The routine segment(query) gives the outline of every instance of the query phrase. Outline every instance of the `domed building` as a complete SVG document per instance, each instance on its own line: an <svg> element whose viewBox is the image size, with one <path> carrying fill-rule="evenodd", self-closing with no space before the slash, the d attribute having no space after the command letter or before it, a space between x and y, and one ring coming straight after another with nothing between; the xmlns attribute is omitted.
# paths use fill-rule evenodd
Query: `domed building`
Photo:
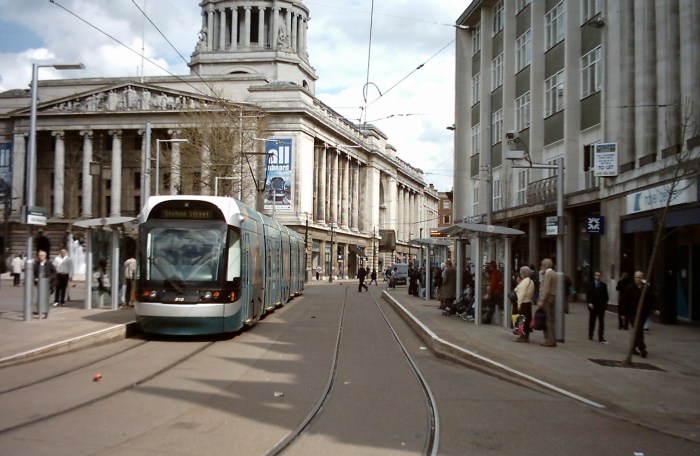
<svg viewBox="0 0 700 456"><path fill-rule="evenodd" d="M77 221L113 217L136 217L146 197L153 194L202 193L233 196L262 209L307 238L307 271L321 266L324 276L354 277L359 265L381 268L397 260L415 259L418 250L408 242L429 232L437 217L438 192L424 181L422 171L399 159L387 136L375 126L350 122L314 96L317 76L309 58L307 43L309 9L300 1L202 0L202 24L189 63L190 75L123 78L88 78L38 81L37 93L35 206L45 209L47 218L44 234L52 243L52 257L65 242L68 233L80 239L82 231L73 226ZM27 228L20 220L21 208L27 204L27 183L31 90L11 90L0 94L0 172L4 172L6 209L2 234L3 252L20 253L26 249ZM223 123L235 139L221 156L221 147L205 138L205 123ZM394 246L381 239L396 239Z"/></svg>

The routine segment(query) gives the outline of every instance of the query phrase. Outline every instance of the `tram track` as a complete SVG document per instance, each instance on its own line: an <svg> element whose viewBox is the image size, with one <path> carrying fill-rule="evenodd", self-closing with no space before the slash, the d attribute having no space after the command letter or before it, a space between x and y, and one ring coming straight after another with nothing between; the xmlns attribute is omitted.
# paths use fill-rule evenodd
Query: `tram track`
<svg viewBox="0 0 700 456"><path fill-rule="evenodd" d="M318 400L308 415L288 434L266 453L266 456L274 456L282 454L291 449L303 436L317 420L321 419L325 407L331 399L335 388L337 384L339 360L343 343L343 333L349 287L346 287L338 326L334 352L332 358L327 383ZM440 429L440 424L437 402L426 379L421 372L386 315L381 308L380 301L370 293L368 293L387 327L389 332L399 348L422 390L426 404L426 408L428 419L426 436L423 454L433 456L438 454Z"/></svg>
<svg viewBox="0 0 700 456"><path fill-rule="evenodd" d="M134 356L118 359L122 355L129 354L134 355L136 349L143 350L159 342L145 341L121 351L45 377L0 392L0 408L6 411L0 418L0 436L59 417L110 399L159 377L176 368L214 345L217 341L199 342L158 366L151 366L155 369L127 381L122 380L118 385L109 385L96 391L84 390L80 400L75 401L76 394L65 395L70 397L62 404L60 398L49 407L43 408L42 412L32 411L24 414L17 404L30 399L34 393L33 389L46 388L50 389L53 384L60 382L67 384L79 384L76 378L86 379L97 368L103 368L104 376L119 377L116 373L122 366L133 362ZM60 396L62 392L57 388L54 396ZM99 381L98 377L93 379Z"/></svg>

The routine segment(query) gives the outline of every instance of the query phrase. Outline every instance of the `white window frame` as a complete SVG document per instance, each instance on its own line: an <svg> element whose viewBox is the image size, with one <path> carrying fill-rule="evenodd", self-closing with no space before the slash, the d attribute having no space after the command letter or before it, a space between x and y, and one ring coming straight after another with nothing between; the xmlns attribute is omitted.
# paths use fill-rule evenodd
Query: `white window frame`
<svg viewBox="0 0 700 456"><path fill-rule="evenodd" d="M480 214L479 209L479 185L477 181L473 186L472 191L472 215L476 216Z"/></svg>
<svg viewBox="0 0 700 456"><path fill-rule="evenodd" d="M517 171L516 178L517 181L516 186L516 206L526 205L527 201L527 188L529 184L529 173L527 169L521 169Z"/></svg>
<svg viewBox="0 0 700 456"><path fill-rule="evenodd" d="M520 96L515 100L516 122L516 129L520 131L530 127L531 122L530 99L530 92L528 91Z"/></svg>
<svg viewBox="0 0 700 456"><path fill-rule="evenodd" d="M443 209L451 209L450 200L443 200Z"/></svg>
<svg viewBox="0 0 700 456"><path fill-rule="evenodd" d="M480 25L477 25L473 28L472 33L472 55L474 55L478 53L481 49L481 29Z"/></svg>
<svg viewBox="0 0 700 456"><path fill-rule="evenodd" d="M480 123L473 126L472 125L471 140L472 147L471 150L471 157L480 153L481 137L481 128Z"/></svg>
<svg viewBox="0 0 700 456"><path fill-rule="evenodd" d="M476 104L476 103L480 102L481 82L481 74L480 72L472 76L472 105Z"/></svg>
<svg viewBox="0 0 700 456"><path fill-rule="evenodd" d="M602 11L602 6L600 0L582 0L581 13L582 11L582 24L586 22L594 17Z"/></svg>
<svg viewBox="0 0 700 456"><path fill-rule="evenodd" d="M503 85L504 73L504 55L502 51L497 57L493 59L492 64L492 91Z"/></svg>
<svg viewBox="0 0 700 456"><path fill-rule="evenodd" d="M581 78L581 98L584 98L601 90L602 82L602 72L601 61L602 51L600 45L586 54L581 59L581 69L582 73Z"/></svg>
<svg viewBox="0 0 700 456"><path fill-rule="evenodd" d="M493 36L497 35L501 31L503 30L504 24L504 7L503 0L501 0L494 6L493 11Z"/></svg>
<svg viewBox="0 0 700 456"><path fill-rule="evenodd" d="M544 81L544 93L545 99L544 114L545 118L563 110L564 108L564 97L565 75L565 70L563 69Z"/></svg>
<svg viewBox="0 0 700 456"><path fill-rule="evenodd" d="M498 211L504 209L502 206L503 199L502 196L502 190L501 179L500 175L494 175L493 179L492 198L492 206L494 211Z"/></svg>
<svg viewBox="0 0 700 456"><path fill-rule="evenodd" d="M532 54L532 30L529 29L516 39L516 73L527 67L527 66L531 64Z"/></svg>
<svg viewBox="0 0 700 456"><path fill-rule="evenodd" d="M500 143L503 139L503 111L504 110L500 109L492 113L492 129L491 146Z"/></svg>
<svg viewBox="0 0 700 456"><path fill-rule="evenodd" d="M564 39L566 28L564 1L561 1L548 12L545 14L545 50L549 49Z"/></svg>

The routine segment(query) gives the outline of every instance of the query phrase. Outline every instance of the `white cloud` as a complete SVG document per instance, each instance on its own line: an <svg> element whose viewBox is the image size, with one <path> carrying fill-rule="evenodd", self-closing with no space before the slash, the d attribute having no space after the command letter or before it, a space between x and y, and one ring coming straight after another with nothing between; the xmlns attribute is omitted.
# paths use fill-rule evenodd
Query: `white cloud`
<svg viewBox="0 0 700 456"><path fill-rule="evenodd" d="M84 62L87 68L82 72L42 70L41 78L138 75L142 62L141 58L94 28L98 28L140 53L143 39L145 55L175 75L189 74L189 69L178 53L188 60L194 48L201 25L201 10L197 0L58 0L51 2L44 0L0 0L0 17L4 24L24 28L37 36L39 43L0 43L0 91L28 87L31 77L31 63L40 60L55 62ZM389 136L389 142L397 148L399 157L426 172L426 180L441 190L450 190L452 186L452 163L453 133L444 128L454 122L454 43L435 56L433 55L454 39L455 31L451 25L468 6L469 0L384 0L375 3L369 78L385 95L373 102L379 93L373 86L368 89L367 121L389 117L374 123ZM311 17L308 34L310 60L320 78L316 85L317 97L351 120L357 120L365 103L362 90L367 80L371 1L353 0L304 0ZM150 18L177 50L173 50L166 40L142 15L135 4L144 9ZM161 70L145 61L144 70L145 75L164 74Z"/></svg>

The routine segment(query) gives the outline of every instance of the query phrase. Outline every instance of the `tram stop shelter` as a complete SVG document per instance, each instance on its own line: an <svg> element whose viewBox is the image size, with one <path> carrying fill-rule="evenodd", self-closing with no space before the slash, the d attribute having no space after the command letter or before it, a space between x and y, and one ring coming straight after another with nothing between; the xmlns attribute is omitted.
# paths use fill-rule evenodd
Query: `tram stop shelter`
<svg viewBox="0 0 700 456"><path fill-rule="evenodd" d="M123 231L125 224L129 224L135 222L136 218L132 217L114 216L110 217L82 220L74 223L73 226L84 228L88 230L86 246L86 266L85 289L85 310L90 310L93 306L93 288L92 290L94 265L93 252L93 241L92 230L100 228L112 230L110 249L111 254L110 277L111 290L110 297L110 305L112 310L118 309L119 305L120 261L120 230Z"/></svg>
<svg viewBox="0 0 700 456"><path fill-rule="evenodd" d="M432 283L431 267L432 263L431 258L434 254L434 249L439 248L447 249L448 247L452 245L452 241L436 238L418 238L410 240L410 244L418 246L420 249L420 264L425 266L425 279L424 283L426 284L425 299L426 301L430 300L430 291L432 288ZM427 247L427 256L424 251L423 247Z"/></svg>
<svg viewBox="0 0 700 456"><path fill-rule="evenodd" d="M509 290L505 282L511 277L512 253L512 243L513 237L525 234L520 230L503 226L468 223L460 223L440 230L441 235L453 238L456 243L456 265L463 265L464 243L471 244L473 253L478 260L477 264L478 270L473 272L474 285L474 312L475 324L481 324L482 310L482 291L481 277L482 279L480 260L483 256L483 249L484 241L491 237L505 241L505 252L503 276L504 280L503 307L504 311L503 326L508 329L511 325L511 305L507 296ZM457 273L457 285L458 295L463 289L462 274Z"/></svg>

